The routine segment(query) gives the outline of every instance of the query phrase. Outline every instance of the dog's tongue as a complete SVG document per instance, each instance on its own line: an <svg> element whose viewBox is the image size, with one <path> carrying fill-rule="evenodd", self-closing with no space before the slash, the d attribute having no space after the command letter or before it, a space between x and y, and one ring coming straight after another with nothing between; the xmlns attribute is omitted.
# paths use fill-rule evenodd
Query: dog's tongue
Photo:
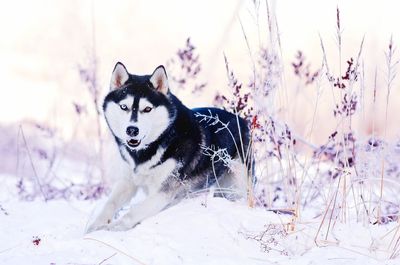
<svg viewBox="0 0 400 265"><path fill-rule="evenodd" d="M127 141L128 145L131 147L136 147L140 144L140 140L130 139L131 140Z"/></svg>

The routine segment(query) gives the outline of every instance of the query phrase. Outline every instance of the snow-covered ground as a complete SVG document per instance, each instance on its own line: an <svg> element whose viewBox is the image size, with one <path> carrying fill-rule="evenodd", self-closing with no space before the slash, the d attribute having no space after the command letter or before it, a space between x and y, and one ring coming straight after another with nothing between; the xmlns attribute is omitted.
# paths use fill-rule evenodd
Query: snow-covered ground
<svg viewBox="0 0 400 265"><path fill-rule="evenodd" d="M88 234L84 232L88 217L97 202L57 200L46 202L41 201L23 202L12 200L0 200L0 264L158 264L241 264L275 264L290 265L323 264L333 265L342 264L363 265L386 264L391 265L400 264L400 260L389 260L390 251L385 249L392 236L383 236L396 227L397 223L381 226L365 226L354 223L336 223L334 236L337 242L326 242L321 248L315 245L314 238L320 222L320 218L297 222L294 232L290 232L286 224L290 221L291 215L279 215L261 208L249 208L241 202L231 202L224 199L202 195L196 198L188 199L146 220L130 231L120 232L99 231Z"/></svg>

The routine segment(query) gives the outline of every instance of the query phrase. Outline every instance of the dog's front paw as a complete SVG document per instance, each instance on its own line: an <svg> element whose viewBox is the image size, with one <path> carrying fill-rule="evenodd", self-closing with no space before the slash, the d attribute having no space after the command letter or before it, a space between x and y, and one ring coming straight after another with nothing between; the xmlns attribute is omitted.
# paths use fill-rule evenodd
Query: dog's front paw
<svg viewBox="0 0 400 265"><path fill-rule="evenodd" d="M125 231L133 228L137 225L141 223L139 222L133 222L133 223L126 219L122 219L120 220L119 220L110 224L106 229L110 231Z"/></svg>
<svg viewBox="0 0 400 265"><path fill-rule="evenodd" d="M108 222L95 222L91 224L90 224L86 227L85 232L86 234L89 233L100 230L109 230L110 225L110 221L106 221Z"/></svg>
<svg viewBox="0 0 400 265"><path fill-rule="evenodd" d="M87 234L95 231L102 230L107 230L107 225L101 225L95 226L97 225L92 225L88 226L85 230L85 234Z"/></svg>

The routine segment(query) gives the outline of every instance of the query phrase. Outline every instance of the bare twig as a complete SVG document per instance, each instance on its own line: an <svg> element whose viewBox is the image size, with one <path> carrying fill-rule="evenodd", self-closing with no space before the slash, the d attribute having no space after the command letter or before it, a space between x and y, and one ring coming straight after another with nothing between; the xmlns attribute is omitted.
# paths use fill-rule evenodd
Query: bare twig
<svg viewBox="0 0 400 265"><path fill-rule="evenodd" d="M114 253L110 256L104 259L99 263L97 264L100 265L102 264L116 255L117 255L117 252Z"/></svg>
<svg viewBox="0 0 400 265"><path fill-rule="evenodd" d="M105 242L98 239L87 237L85 237L84 240L87 240L97 242L102 244L108 247L117 251L123 255L129 258L133 261L141 265L146 265L146 264L138 259L127 253Z"/></svg>
<svg viewBox="0 0 400 265"><path fill-rule="evenodd" d="M43 197L45 202L47 202L47 198L44 192L38 175L32 158L29 146L28 146L26 138L21 124L19 127L20 132L26 148L30 163L39 188Z"/></svg>

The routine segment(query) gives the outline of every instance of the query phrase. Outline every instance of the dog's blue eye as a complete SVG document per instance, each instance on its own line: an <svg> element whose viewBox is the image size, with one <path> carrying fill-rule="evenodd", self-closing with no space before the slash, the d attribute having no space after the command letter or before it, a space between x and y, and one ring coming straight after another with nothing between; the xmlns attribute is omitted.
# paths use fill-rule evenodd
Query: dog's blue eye
<svg viewBox="0 0 400 265"><path fill-rule="evenodd" d="M151 107L145 107L147 108L143 109L143 112L146 113L150 112L152 109Z"/></svg>
<svg viewBox="0 0 400 265"><path fill-rule="evenodd" d="M125 111L129 108L124 104L121 104L120 107L120 108Z"/></svg>

